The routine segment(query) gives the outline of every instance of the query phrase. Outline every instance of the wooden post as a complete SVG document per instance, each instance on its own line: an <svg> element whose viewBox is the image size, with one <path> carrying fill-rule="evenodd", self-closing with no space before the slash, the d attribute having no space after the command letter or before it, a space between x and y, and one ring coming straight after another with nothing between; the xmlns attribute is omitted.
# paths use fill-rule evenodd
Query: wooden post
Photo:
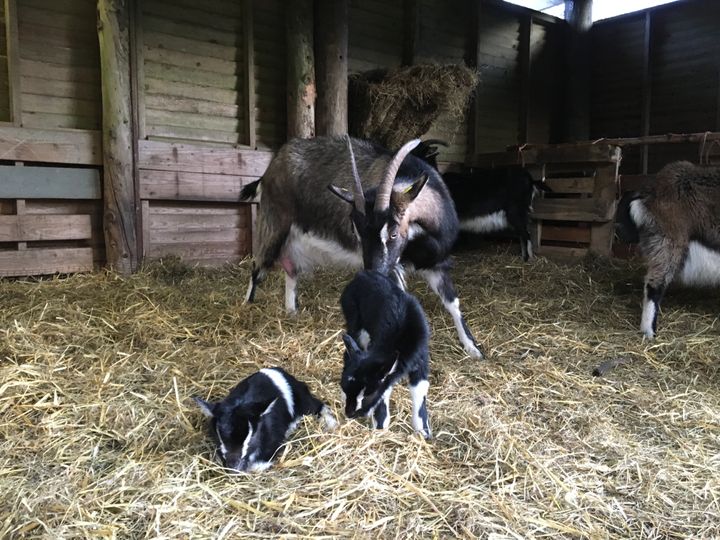
<svg viewBox="0 0 720 540"><path fill-rule="evenodd" d="M643 57L642 90L641 102L642 104L641 119L641 136L648 136L650 132L651 92L651 28L651 11L647 10L645 14L644 24ZM648 145L643 145L642 150L642 174L647 174L649 151Z"/></svg>
<svg viewBox="0 0 720 540"><path fill-rule="evenodd" d="M315 136L315 101L316 97L314 56L313 47L313 0L287 0L285 5L286 13L287 55L287 85L288 97L287 108L288 138L296 137L309 138Z"/></svg>
<svg viewBox="0 0 720 540"><path fill-rule="evenodd" d="M519 40L519 61L521 78L520 83L521 95L519 111L519 115L518 144L528 143L531 93L531 61L532 35L533 19L531 15L527 15L521 18Z"/></svg>
<svg viewBox="0 0 720 540"><path fill-rule="evenodd" d="M5 0L4 4L5 14L8 79L9 102L11 114L11 119L14 126L22 126L21 82L18 22L17 0Z"/></svg>
<svg viewBox="0 0 720 540"><path fill-rule="evenodd" d="M481 0L473 0L471 4L470 15L468 19L468 26L466 31L468 35L466 42L467 46L465 57L465 61L468 66L473 68L478 69L480 64L479 60L481 52L480 48L481 44L481 25L482 23ZM466 162L471 161L473 156L479 153L479 146L480 134L484 128L483 119L480 118L477 95L475 95L471 102L470 120L468 123L468 147L466 155Z"/></svg>
<svg viewBox="0 0 720 540"><path fill-rule="evenodd" d="M255 85L254 34L253 11L253 0L243 0L243 24L244 38L246 86L247 134L247 143L252 149L256 149L257 143L255 105Z"/></svg>
<svg viewBox="0 0 720 540"><path fill-rule="evenodd" d="M565 17L568 23L568 39L566 45L567 76L566 93L566 105L564 115L564 141L580 141L589 139L590 69L590 38L589 31L592 25L592 0L565 0Z"/></svg>
<svg viewBox="0 0 720 540"><path fill-rule="evenodd" d="M98 26L102 87L103 114L104 218L105 245L108 265L119 273L128 274L136 270L139 262L136 232L136 219L133 153L133 117L131 103L131 89L129 53L129 0L98 0Z"/></svg>
<svg viewBox="0 0 720 540"><path fill-rule="evenodd" d="M315 26L316 52L317 96L316 119L317 135L340 135L348 132L348 112L347 108L348 86L348 66L347 62L348 46L348 0L316 0L316 22Z"/></svg>
<svg viewBox="0 0 720 540"><path fill-rule="evenodd" d="M402 62L403 66L409 66L414 65L419 41L420 27L420 9L419 0L403 0L404 23L403 30L403 49Z"/></svg>

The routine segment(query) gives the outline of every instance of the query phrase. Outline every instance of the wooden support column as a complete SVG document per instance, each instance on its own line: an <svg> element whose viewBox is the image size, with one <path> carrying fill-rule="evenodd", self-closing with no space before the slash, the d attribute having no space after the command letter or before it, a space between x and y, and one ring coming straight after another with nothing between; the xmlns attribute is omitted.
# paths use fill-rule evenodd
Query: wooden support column
<svg viewBox="0 0 720 540"><path fill-rule="evenodd" d="M7 52L8 82L9 102L13 126L22 126L21 82L18 21L17 0L5 0L4 5L5 25Z"/></svg>
<svg viewBox="0 0 720 540"><path fill-rule="evenodd" d="M315 74L315 66L313 46L313 0L287 0L285 5L286 15L287 50L287 89L288 97L287 108L288 138L297 137L310 138L315 136L315 101L316 97Z"/></svg>
<svg viewBox="0 0 720 540"><path fill-rule="evenodd" d="M415 62L420 32L420 11L419 0L403 0L404 22L402 66L412 66Z"/></svg>
<svg viewBox="0 0 720 540"><path fill-rule="evenodd" d="M564 140L568 142L585 140L589 140L590 74L590 38L589 31L592 25L592 0L565 0L565 17L568 23L568 38L566 42L566 66L567 70L566 85L566 105L564 113Z"/></svg>
<svg viewBox="0 0 720 540"><path fill-rule="evenodd" d="M651 67L650 63L651 45L651 13L648 9L645 14L644 27L643 52L642 94L641 99L642 106L641 117L641 136L648 136L650 132L651 91ZM647 174L648 168L648 158L649 150L647 145L643 145L642 150L642 174Z"/></svg>
<svg viewBox="0 0 720 540"><path fill-rule="evenodd" d="M348 112L347 108L348 86L348 66L347 62L348 46L348 0L316 0L315 41L317 86L316 127L318 135L340 135L348 132Z"/></svg>
<svg viewBox="0 0 720 540"><path fill-rule="evenodd" d="M531 56L533 19L531 15L523 16L520 24L519 45L520 85L521 91L521 95L519 111L518 142L520 144L527 143L529 134L529 124L531 93Z"/></svg>
<svg viewBox="0 0 720 540"><path fill-rule="evenodd" d="M481 38L481 0L473 0L470 6L470 15L468 20L465 61L468 66L472 68L479 69L479 65ZM473 156L479 153L478 143L480 134L483 127L483 119L480 118L479 109L477 102L478 98L476 94L472 99L468 127L468 144L466 156L466 162L470 162Z"/></svg>
<svg viewBox="0 0 720 540"><path fill-rule="evenodd" d="M103 114L103 156L104 178L103 185L105 245L108 265L119 273L128 274L136 270L139 263L136 230L136 198L134 177L133 142L133 127L134 121L131 103L130 50L129 27L129 0L98 0L98 32L101 66Z"/></svg>

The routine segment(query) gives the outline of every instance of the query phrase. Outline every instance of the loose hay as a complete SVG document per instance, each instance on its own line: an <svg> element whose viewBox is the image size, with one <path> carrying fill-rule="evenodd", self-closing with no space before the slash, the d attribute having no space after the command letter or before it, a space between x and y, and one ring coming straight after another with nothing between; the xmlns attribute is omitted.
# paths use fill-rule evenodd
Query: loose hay
<svg viewBox="0 0 720 540"><path fill-rule="evenodd" d="M445 65L423 64L389 70L381 69L351 75L349 79L349 122L351 134L378 142L391 149L398 148L407 141L424 135L441 113L446 112L450 118L461 119L479 80L477 72L463 65L455 64Z"/></svg>
<svg viewBox="0 0 720 540"><path fill-rule="evenodd" d="M470 325L491 356L487 362L470 361L460 349L450 318L422 282L411 283L427 310L433 330L429 408L435 438L427 443L411 432L408 391L399 387L393 395L391 428L379 433L356 421L343 421L336 433L324 433L316 420L307 419L282 450L273 469L258 475L227 474L213 459L203 417L188 398L195 394L219 398L242 378L264 366L281 365L303 380L343 418L338 383L341 366L339 293L349 277L324 271L301 285L302 314L293 318L282 313L282 281L276 273L262 289L256 305L241 305L250 264L220 271L189 270L177 265L157 265L126 280L109 272L43 281L2 281L0 327L0 537L49 538L401 537L576 538L710 538L720 536L720 420L718 295L671 292L664 308L661 334L655 343L641 342L637 329L641 288L638 269L621 263L564 267L542 259L524 266L515 255L464 253L454 273ZM600 380L590 373L602 360L623 356L632 361Z"/></svg>

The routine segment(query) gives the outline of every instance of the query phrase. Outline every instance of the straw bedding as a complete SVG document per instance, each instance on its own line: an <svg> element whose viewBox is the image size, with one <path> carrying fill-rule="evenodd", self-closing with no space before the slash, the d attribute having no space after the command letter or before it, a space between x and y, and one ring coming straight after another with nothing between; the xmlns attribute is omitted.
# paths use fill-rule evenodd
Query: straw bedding
<svg viewBox="0 0 720 540"><path fill-rule="evenodd" d="M338 383L341 366L341 316L337 300L348 275L322 271L301 285L302 314L292 319L282 312L282 280L277 273L270 277L254 306L241 305L250 263L219 271L190 270L174 262L154 265L129 279L106 273L40 281L1 281L0 291L0 537L31 538L302 538L449 538L717 538L720 534L720 329L717 293L671 291L663 311L659 337L654 343L642 342L637 331L641 269L623 262L589 261L583 265L563 266L543 260L523 265L512 253L464 253L454 273L469 323L490 356L485 362L470 361L460 349L449 316L423 283L410 281L427 311L433 329L429 410L435 438L427 443L411 431L408 390L398 387L393 395L391 427L383 433L343 418ZM275 467L259 475L228 474L214 460L203 417L188 398L193 395L218 398L249 373L271 364L284 366L330 404L342 422L335 432L325 433L316 419L306 419L278 455ZM590 374L599 363L616 357L628 361L600 378Z"/></svg>

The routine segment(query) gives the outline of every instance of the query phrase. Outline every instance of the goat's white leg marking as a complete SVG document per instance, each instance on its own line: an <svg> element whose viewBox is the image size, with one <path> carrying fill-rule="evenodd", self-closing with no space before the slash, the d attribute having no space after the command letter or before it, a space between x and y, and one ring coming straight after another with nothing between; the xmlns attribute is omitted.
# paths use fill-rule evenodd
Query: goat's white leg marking
<svg viewBox="0 0 720 540"><path fill-rule="evenodd" d="M643 304L643 309L641 323L641 331L647 338L654 338L653 324L657 314L657 305L652 299L648 298L647 291L647 285L645 289Z"/></svg>
<svg viewBox="0 0 720 540"><path fill-rule="evenodd" d="M372 411L372 424L374 429L387 429L389 425L390 415L389 403L390 401L390 396L392 392L392 386L384 392L381 400Z"/></svg>
<svg viewBox="0 0 720 540"><path fill-rule="evenodd" d="M297 306L296 304L297 300L297 278L293 277L286 273L285 276L285 305L287 313L295 313Z"/></svg>
<svg viewBox="0 0 720 540"><path fill-rule="evenodd" d="M358 336L357 343L362 350L367 350L370 342L370 338L369 333L365 329L361 329Z"/></svg>
<svg viewBox="0 0 720 540"><path fill-rule="evenodd" d="M527 250L529 260L534 258L534 254L532 241L528 239L527 242Z"/></svg>
<svg viewBox="0 0 720 540"><path fill-rule="evenodd" d="M337 421L332 413L328 407L325 404L322 409L320 414L322 422L325 424L326 428L330 431L334 430L337 426Z"/></svg>
<svg viewBox="0 0 720 540"><path fill-rule="evenodd" d="M250 301L250 297L253 290L253 279L252 274L249 280L249 284L246 292L245 299L245 303L247 303Z"/></svg>
<svg viewBox="0 0 720 540"><path fill-rule="evenodd" d="M422 433L426 438L430 438L431 434L427 412L427 395L429 387L429 381L423 380L414 386L410 386L410 391L412 403L412 423L415 430Z"/></svg>

